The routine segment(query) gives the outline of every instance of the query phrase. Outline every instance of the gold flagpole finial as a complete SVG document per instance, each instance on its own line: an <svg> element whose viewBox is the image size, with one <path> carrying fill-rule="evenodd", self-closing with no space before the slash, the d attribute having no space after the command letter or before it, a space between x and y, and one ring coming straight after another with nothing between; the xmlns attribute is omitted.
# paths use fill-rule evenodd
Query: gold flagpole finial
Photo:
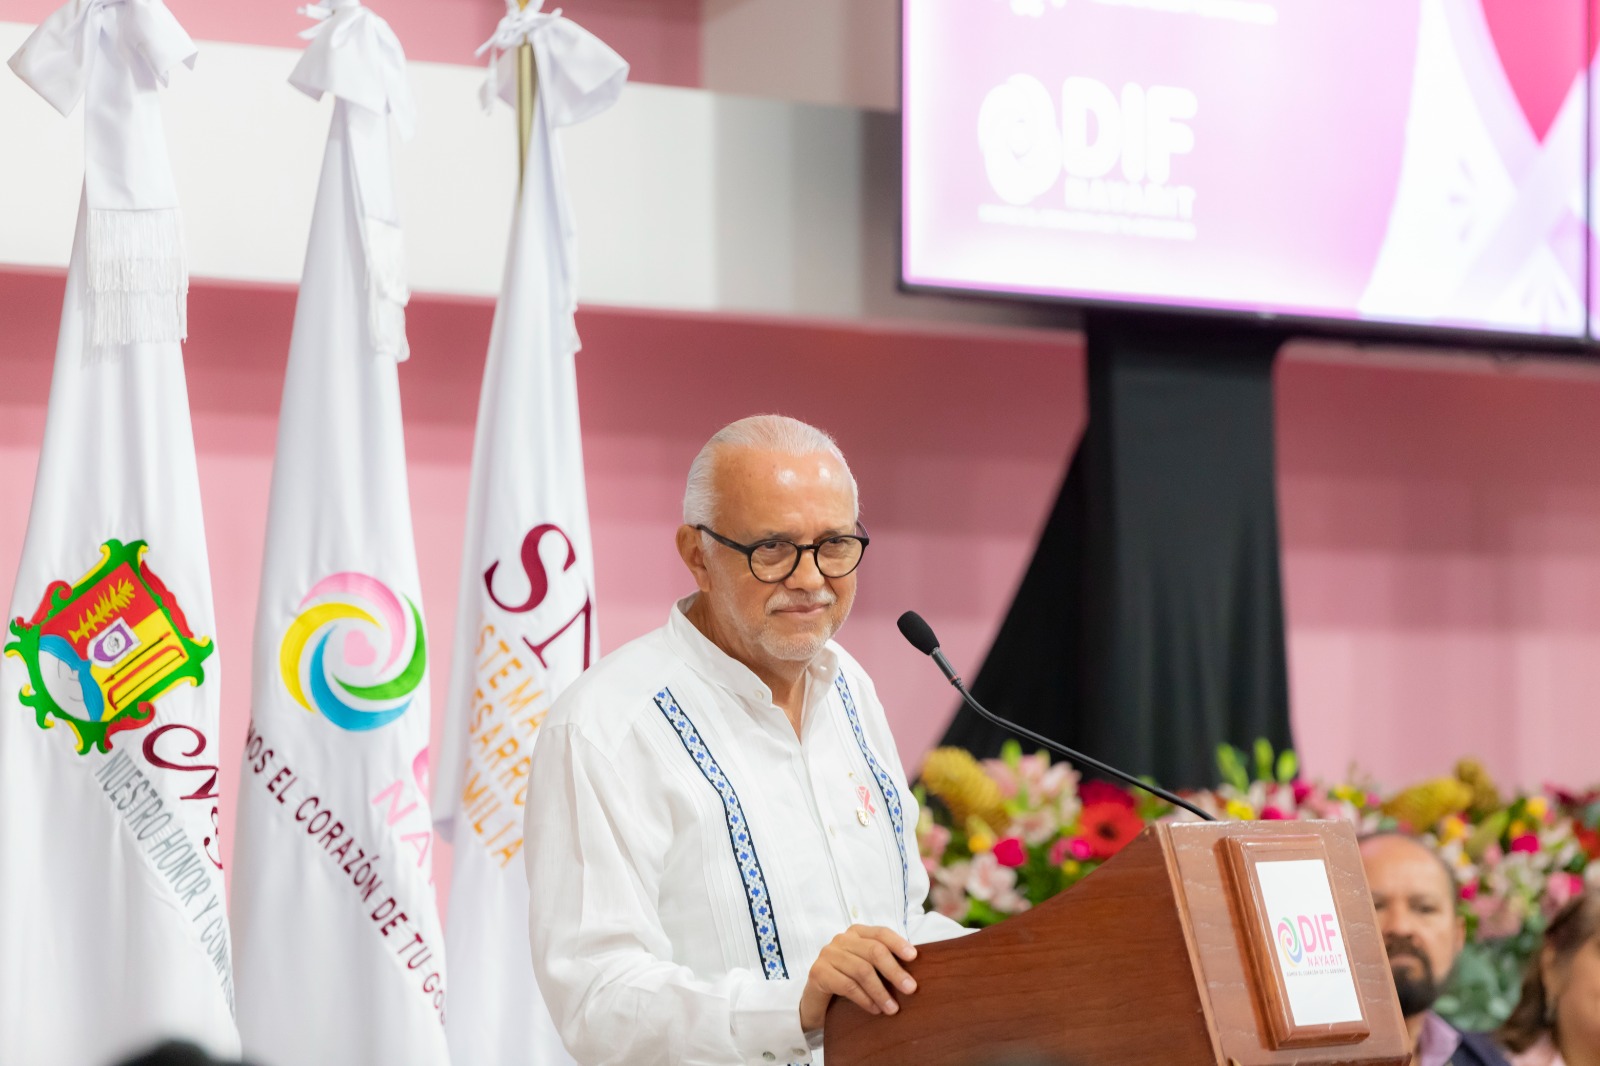
<svg viewBox="0 0 1600 1066"><path fill-rule="evenodd" d="M530 42L525 41L517 47L517 83L518 155L519 190L524 176L529 145L532 136L537 90L537 72L534 50ZM516 0L520 9L525 10L530 0Z"/></svg>

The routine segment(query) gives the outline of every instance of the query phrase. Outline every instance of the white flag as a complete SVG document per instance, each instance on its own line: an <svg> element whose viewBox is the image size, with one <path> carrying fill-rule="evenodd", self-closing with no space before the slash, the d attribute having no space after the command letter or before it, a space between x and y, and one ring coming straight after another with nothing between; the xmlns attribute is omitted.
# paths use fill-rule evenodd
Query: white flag
<svg viewBox="0 0 1600 1066"><path fill-rule="evenodd" d="M627 63L597 39L559 15L540 14L537 2L503 20L494 39L487 101L516 89L507 72L517 44L532 39L539 78L536 111L491 339L479 408L455 643L436 806L441 826L454 845L447 929L453 968L450 1047L459 1066L569 1063L535 985L528 938L528 894L522 849L523 811L532 744L550 703L597 655L593 566L582 458L575 375L576 234L562 185L562 165L552 130L599 114L616 100L626 79Z"/></svg>
<svg viewBox="0 0 1600 1066"><path fill-rule="evenodd" d="M408 495L396 362L406 356L402 310L407 298L389 151L389 117L406 134L412 117L400 45L386 23L353 0L336 0L331 9L309 9L321 21L289 81L316 99L326 92L336 97L295 317L281 411L254 649L252 713L242 768L233 893L240 1027L247 1058L264 1066L441 1066L449 1062L445 1038L445 953L431 876L432 829L428 790L427 654Z"/></svg>
<svg viewBox="0 0 1600 1066"><path fill-rule="evenodd" d="M85 182L68 274L46 425L28 528L0 656L0 1053L6 1066L108 1063L168 1037L195 1041L219 1056L237 1055L228 927L218 836L219 653L182 356L186 278L178 210L156 94L173 66L194 60L194 44L159 0L102 5L76 0L47 19L9 62L14 70L64 115L84 99L87 128ZM27 148L12 144L7 165L25 165Z"/></svg>

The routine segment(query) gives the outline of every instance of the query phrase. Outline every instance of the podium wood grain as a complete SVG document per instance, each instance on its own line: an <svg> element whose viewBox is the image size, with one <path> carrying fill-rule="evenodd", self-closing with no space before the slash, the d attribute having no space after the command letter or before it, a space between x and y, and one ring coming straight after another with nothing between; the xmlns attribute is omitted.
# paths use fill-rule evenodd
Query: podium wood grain
<svg viewBox="0 0 1600 1066"><path fill-rule="evenodd" d="M1153 825L1125 849L1077 885L1037 908L965 938L922 946L910 969L920 986L896 1015L870 1016L846 1000L835 1000L828 1013L824 1047L828 1066L965 1066L1046 1062L1082 1066L1406 1066L1409 1046L1351 826L1343 822L1179 823ZM1356 1042L1277 1049L1250 958L1250 918L1235 896L1222 842L1230 836L1250 842L1309 832L1321 838L1369 1036Z"/></svg>

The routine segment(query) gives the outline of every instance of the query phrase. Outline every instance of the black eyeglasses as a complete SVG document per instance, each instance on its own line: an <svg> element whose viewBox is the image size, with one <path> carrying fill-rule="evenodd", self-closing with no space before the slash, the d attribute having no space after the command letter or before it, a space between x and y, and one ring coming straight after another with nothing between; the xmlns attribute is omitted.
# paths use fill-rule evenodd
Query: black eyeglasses
<svg viewBox="0 0 1600 1066"><path fill-rule="evenodd" d="M869 541L866 531L857 523L858 534L832 536L811 544L800 544L784 539L769 539L750 544L742 544L717 533L704 525L695 525L696 529L706 534L719 543L746 556L753 576L762 583L780 583L788 579L797 568L804 552L812 551L818 571L825 577L835 579L847 576L859 566Z"/></svg>

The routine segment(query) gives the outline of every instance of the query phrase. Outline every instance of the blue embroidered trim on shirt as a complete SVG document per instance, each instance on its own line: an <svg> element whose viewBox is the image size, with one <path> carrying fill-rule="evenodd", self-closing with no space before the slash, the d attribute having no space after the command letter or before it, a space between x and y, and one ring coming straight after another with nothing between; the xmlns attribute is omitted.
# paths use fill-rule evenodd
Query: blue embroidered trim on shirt
<svg viewBox="0 0 1600 1066"><path fill-rule="evenodd" d="M773 907L751 833L736 792L704 742L693 722L679 706L675 697L667 687L654 695L654 701L671 726L705 778L718 794L722 802L731 846L743 883L765 978L771 980L788 977Z"/></svg>
<svg viewBox="0 0 1600 1066"><path fill-rule="evenodd" d="M900 795L892 778L884 769L868 745L850 689L842 671L836 677L835 684L859 747L874 778L888 814L899 853L902 873L903 915L909 913L908 867L904 833L904 816Z"/></svg>

